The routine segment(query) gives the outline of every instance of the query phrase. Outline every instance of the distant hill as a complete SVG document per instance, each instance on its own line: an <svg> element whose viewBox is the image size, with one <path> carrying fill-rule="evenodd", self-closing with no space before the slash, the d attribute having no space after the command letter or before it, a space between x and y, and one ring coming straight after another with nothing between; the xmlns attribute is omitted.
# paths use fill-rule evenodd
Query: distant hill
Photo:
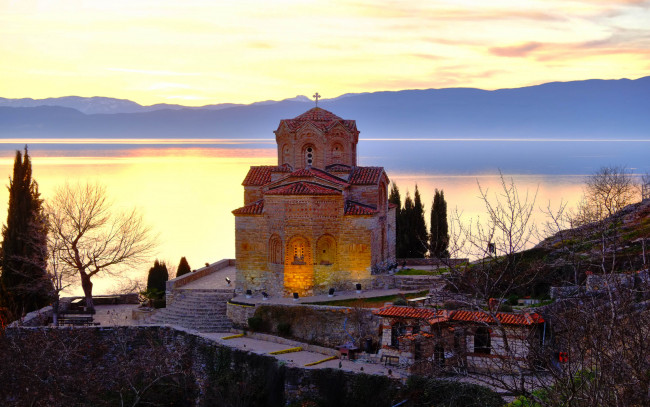
<svg viewBox="0 0 650 407"><path fill-rule="evenodd" d="M536 86L491 91L469 88L410 90L342 95L338 98L319 101L319 105L346 119L355 119L364 138L582 138L650 138L650 76L634 80L593 80L549 83ZM29 99L0 99L0 138L103 137L112 138L272 138L280 119L295 117L313 106L313 102L303 96L281 101L267 101L244 105L226 103L196 107L162 104L145 107L129 100L98 97L86 98L72 96L39 100Z"/></svg>

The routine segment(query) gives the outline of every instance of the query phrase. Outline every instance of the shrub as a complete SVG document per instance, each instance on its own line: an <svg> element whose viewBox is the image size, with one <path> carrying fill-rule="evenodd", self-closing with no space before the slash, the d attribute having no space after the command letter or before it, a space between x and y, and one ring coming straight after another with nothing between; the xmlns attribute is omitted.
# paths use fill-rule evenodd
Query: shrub
<svg viewBox="0 0 650 407"><path fill-rule="evenodd" d="M253 316L253 317L248 318L247 323L248 321L248 327L253 331L258 332L262 330L263 326L263 320L261 317L257 316Z"/></svg>
<svg viewBox="0 0 650 407"><path fill-rule="evenodd" d="M178 277L191 272L191 268L186 258L187 257L182 257L179 263L177 270L176 277Z"/></svg>
<svg viewBox="0 0 650 407"><path fill-rule="evenodd" d="M397 298L397 299L393 301L393 305L399 306L403 306L407 305L407 300L404 298Z"/></svg>
<svg viewBox="0 0 650 407"><path fill-rule="evenodd" d="M413 406L459 407L502 407L505 403L501 396L497 393L486 387L474 384L458 382L458 381L427 378L412 376L407 380L407 389L411 394L409 398Z"/></svg>
<svg viewBox="0 0 650 407"><path fill-rule="evenodd" d="M168 271L165 263L155 260L154 265L149 271L148 275L147 284L147 291L157 290L164 294L166 289L165 284L169 277Z"/></svg>
<svg viewBox="0 0 650 407"><path fill-rule="evenodd" d="M291 334L291 324L287 322L279 322L277 326L277 330L279 335L282 336L290 336Z"/></svg>
<svg viewBox="0 0 650 407"><path fill-rule="evenodd" d="M501 312L512 312L513 310L512 306L506 303L503 303L505 304L501 304L498 308L498 311Z"/></svg>

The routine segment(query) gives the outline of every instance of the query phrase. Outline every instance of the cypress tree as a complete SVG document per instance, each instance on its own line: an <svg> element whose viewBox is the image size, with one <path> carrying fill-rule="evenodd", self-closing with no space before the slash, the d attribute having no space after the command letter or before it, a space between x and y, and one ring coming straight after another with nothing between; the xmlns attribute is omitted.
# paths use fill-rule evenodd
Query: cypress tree
<svg viewBox="0 0 650 407"><path fill-rule="evenodd" d="M25 146L24 157L20 151L16 151L13 174L9 184L9 200L7 221L2 230L2 247L0 252L2 272L0 278L4 305L16 316L39 309L50 303L53 293L53 286L47 275L47 222L43 207L43 201L38 190L38 184L32 178L31 161Z"/></svg>
<svg viewBox="0 0 650 407"><path fill-rule="evenodd" d="M392 182L391 189L388 201L396 206L396 255L399 259L405 257L404 251L404 247L402 232L403 228L402 221L403 212L402 207L401 198L399 190L395 182Z"/></svg>
<svg viewBox="0 0 650 407"><path fill-rule="evenodd" d="M447 204L444 197L444 191L442 190L435 189L434 199L432 204L430 226L430 253L431 257L440 258L444 258L449 257L448 247L449 243L449 232L447 216Z"/></svg>
<svg viewBox="0 0 650 407"><path fill-rule="evenodd" d="M411 234L413 235L412 240L412 253L414 258L424 258L425 255L428 249L428 235L424 215L424 209L419 192L418 188L416 183L415 190L413 207L411 217Z"/></svg>
<svg viewBox="0 0 650 407"><path fill-rule="evenodd" d="M179 277L185 274L191 273L191 269L186 258L187 257L182 257L178 266L177 270L176 277Z"/></svg>
<svg viewBox="0 0 650 407"><path fill-rule="evenodd" d="M406 258L410 258L414 257L413 245L414 243L414 235L412 232L414 206L412 198L407 190L404 206L401 215L401 238L403 247L403 251L401 257Z"/></svg>
<svg viewBox="0 0 650 407"><path fill-rule="evenodd" d="M169 277L168 271L165 262L161 262L156 259L153 267L149 269L147 284L147 290L150 291L154 289L161 293L165 293L165 284Z"/></svg>

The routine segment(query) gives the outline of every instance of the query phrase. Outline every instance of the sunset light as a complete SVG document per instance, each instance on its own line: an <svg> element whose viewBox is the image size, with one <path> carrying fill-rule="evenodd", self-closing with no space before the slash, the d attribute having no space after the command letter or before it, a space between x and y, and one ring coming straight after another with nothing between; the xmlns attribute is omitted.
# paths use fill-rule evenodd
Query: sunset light
<svg viewBox="0 0 650 407"><path fill-rule="evenodd" d="M247 103L261 100L289 98L318 90L327 99L346 93L417 88L472 87L491 89L527 86L547 82L593 78L608 79L643 77L649 70L650 41L648 35L649 3L631 0L515 1L359 1L254 1L222 2L195 0L186 2L170 1L1 0L0 5L0 96L14 98L25 97L40 98L73 95L127 98L142 104L171 103L198 105L228 102Z"/></svg>

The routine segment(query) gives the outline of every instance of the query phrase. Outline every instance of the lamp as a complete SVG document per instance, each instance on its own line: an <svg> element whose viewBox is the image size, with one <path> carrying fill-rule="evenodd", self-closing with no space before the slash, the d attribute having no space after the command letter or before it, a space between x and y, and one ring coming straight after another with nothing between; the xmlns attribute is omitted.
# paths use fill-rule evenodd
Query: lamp
<svg viewBox="0 0 650 407"><path fill-rule="evenodd" d="M361 290L362 288L360 283L356 283L355 288L356 286L356 291L357 293L361 293Z"/></svg>
<svg viewBox="0 0 650 407"><path fill-rule="evenodd" d="M299 294L296 292L294 292L293 295L293 299L294 301L298 301L299 297Z"/></svg>
<svg viewBox="0 0 650 407"><path fill-rule="evenodd" d="M248 289L246 291L246 298L251 298L252 296L252 290Z"/></svg>
<svg viewBox="0 0 650 407"><path fill-rule="evenodd" d="M335 290L334 288L330 288L328 293L328 297L333 297L334 295Z"/></svg>

